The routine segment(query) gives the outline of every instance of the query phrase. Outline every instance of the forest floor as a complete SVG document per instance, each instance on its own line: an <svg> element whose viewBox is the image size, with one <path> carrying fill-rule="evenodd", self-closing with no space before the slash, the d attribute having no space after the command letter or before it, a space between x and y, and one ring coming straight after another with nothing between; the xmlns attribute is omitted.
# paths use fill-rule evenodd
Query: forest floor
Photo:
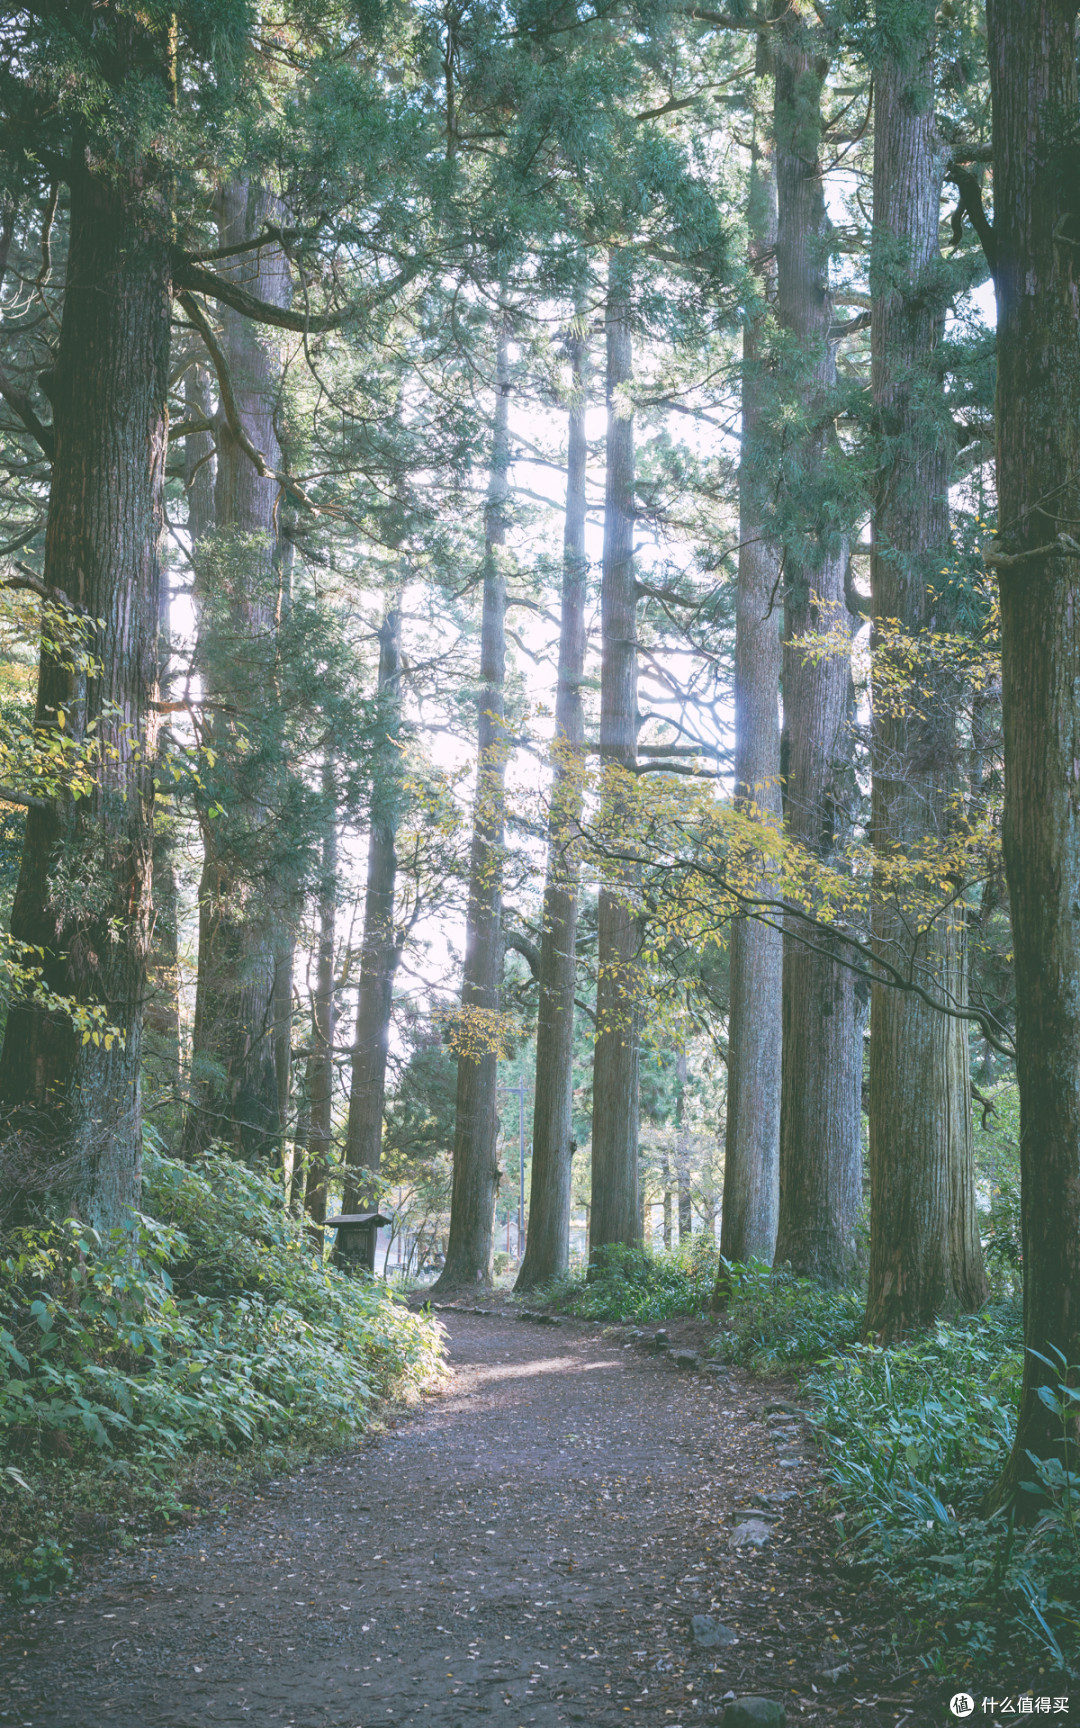
<svg viewBox="0 0 1080 1728"><path fill-rule="evenodd" d="M266 1486L260 1495L126 1557L105 1556L71 1593L0 1621L0 1724L29 1728L188 1728L244 1723L277 1728L562 1728L562 1724L672 1728L719 1721L730 1698L758 1695L785 1702L789 1722L940 1728L954 1687L927 1674L900 1644L892 1606L833 1566L833 1528L822 1508L810 1441L769 1406L793 1396L783 1383L684 1370L619 1327L526 1324L506 1311L443 1311L454 1376L443 1393L400 1415L362 1447ZM692 1616L709 1614L738 1640L708 1649L694 1639ZM700 1346L709 1328L691 1322L668 1323L672 1346ZM755 1516L764 1547L732 1546L734 1531Z"/></svg>

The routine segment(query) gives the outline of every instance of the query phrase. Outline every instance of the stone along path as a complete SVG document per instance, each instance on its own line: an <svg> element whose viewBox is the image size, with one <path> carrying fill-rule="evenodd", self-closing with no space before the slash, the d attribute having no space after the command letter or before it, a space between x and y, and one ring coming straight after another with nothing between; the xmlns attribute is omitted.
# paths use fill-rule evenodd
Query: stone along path
<svg viewBox="0 0 1080 1728"><path fill-rule="evenodd" d="M110 1558L71 1595L8 1619L0 1664L0 1724L34 1728L208 1728L219 1723L266 1728L559 1728L570 1723L675 1728L722 1720L729 1700L750 1694L785 1703L788 1722L846 1722L926 1728L943 1719L937 1697L923 1710L916 1670L888 1651L887 1608L857 1598L830 1565L831 1526L816 1507L816 1469L800 1424L774 1405L786 1390L741 1377L681 1372L671 1357L581 1325L528 1326L509 1316L445 1312L454 1374L448 1390L357 1451L271 1485L257 1499L126 1559Z"/></svg>

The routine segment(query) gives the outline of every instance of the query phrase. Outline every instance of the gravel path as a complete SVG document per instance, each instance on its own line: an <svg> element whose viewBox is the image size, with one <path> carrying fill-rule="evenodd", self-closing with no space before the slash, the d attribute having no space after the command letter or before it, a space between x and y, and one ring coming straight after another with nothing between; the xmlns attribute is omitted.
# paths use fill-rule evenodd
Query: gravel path
<svg viewBox="0 0 1080 1728"><path fill-rule="evenodd" d="M259 1724L261 1728L474 1728L559 1728L568 1723L684 1728L722 1718L725 1696L759 1694L786 1702L789 1720L937 1728L949 1688L919 1681L910 1659L890 1654L887 1605L856 1597L829 1564L830 1530L815 1506L815 1470L798 1425L767 1409L786 1390L739 1377L713 1379L593 1327L525 1325L507 1316L445 1312L454 1371L450 1389L359 1450L271 1486L257 1499L124 1559L109 1557L76 1593L7 1620L0 1664L0 1724L34 1728L207 1728L213 1724ZM738 1641L705 1649L693 1639L692 1615L713 1615ZM731 1546L734 1529L764 1514L765 1547ZM695 1342L692 1327L672 1328L673 1343Z"/></svg>

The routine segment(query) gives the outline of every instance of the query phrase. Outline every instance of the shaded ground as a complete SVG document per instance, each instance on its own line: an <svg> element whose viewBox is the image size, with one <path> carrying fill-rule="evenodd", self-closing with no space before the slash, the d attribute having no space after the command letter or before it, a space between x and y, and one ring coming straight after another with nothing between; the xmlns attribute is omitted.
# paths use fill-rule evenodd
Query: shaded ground
<svg viewBox="0 0 1080 1728"><path fill-rule="evenodd" d="M786 1702L789 1721L935 1728L949 1720L949 1691L891 1652L887 1605L861 1596L835 1574L800 1426L765 1414L785 1388L679 1370L671 1359L585 1325L535 1326L505 1316L444 1311L455 1374L449 1390L358 1451L299 1473L231 1514L102 1566L76 1593L6 1620L0 1665L0 1723L32 1728L178 1728L248 1723L285 1728L474 1728L559 1728L569 1723L685 1728L722 1717L725 1695L761 1694ZM772 1512L773 1533L762 1550L729 1545L741 1509ZM691 1615L711 1613L737 1634L738 1643L704 1651L691 1638ZM694 1341L692 1325L670 1326L673 1345Z"/></svg>

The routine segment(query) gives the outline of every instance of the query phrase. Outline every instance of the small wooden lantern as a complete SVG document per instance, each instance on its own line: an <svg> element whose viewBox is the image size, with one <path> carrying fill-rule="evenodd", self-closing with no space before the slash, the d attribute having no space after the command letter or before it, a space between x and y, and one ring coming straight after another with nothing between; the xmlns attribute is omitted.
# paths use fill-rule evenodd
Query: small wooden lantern
<svg viewBox="0 0 1080 1728"><path fill-rule="evenodd" d="M336 1258L345 1270L363 1270L374 1273L377 1235L379 1227L392 1223L390 1218L376 1211L356 1214L346 1214L326 1218L325 1227L337 1227Z"/></svg>

